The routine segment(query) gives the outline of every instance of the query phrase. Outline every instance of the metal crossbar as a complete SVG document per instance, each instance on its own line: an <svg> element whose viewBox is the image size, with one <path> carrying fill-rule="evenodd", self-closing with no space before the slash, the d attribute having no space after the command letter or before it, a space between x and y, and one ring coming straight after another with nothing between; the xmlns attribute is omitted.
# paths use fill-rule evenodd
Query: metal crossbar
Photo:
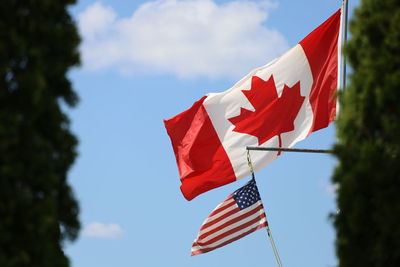
<svg viewBox="0 0 400 267"><path fill-rule="evenodd" d="M321 153L332 154L333 152L333 150L320 149L311 149L293 148L285 148L267 147L256 147L248 146L246 148L249 152L250 150L255 151L272 151L291 152L296 152L315 153Z"/></svg>

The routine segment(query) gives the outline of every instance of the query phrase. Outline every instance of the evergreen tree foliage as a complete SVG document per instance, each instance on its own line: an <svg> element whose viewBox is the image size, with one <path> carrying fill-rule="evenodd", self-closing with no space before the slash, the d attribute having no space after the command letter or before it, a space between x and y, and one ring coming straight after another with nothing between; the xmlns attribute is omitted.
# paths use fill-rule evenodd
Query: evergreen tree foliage
<svg viewBox="0 0 400 267"><path fill-rule="evenodd" d="M60 267L69 266L69 261L62 249L63 241L76 239L80 225L78 219L78 205L67 182L67 173L76 156L77 140L69 129L69 121L60 105L75 106L77 98L66 75L70 67L79 64L79 55L77 49L80 40L75 25L68 12L68 7L75 0L0 0L0 191L0 267L7 267Z"/></svg>
<svg viewBox="0 0 400 267"><path fill-rule="evenodd" d="M338 142L335 147L335 153L339 162L333 176L333 181L338 184L338 193L337 204L340 211L334 217L334 223L337 233L336 244L340 267L351 267L400 266L400 100L400 0L362 0L360 6L356 9L350 28L352 36L346 48L346 53L353 71L349 78L349 85L341 96L341 109L337 124Z"/></svg>

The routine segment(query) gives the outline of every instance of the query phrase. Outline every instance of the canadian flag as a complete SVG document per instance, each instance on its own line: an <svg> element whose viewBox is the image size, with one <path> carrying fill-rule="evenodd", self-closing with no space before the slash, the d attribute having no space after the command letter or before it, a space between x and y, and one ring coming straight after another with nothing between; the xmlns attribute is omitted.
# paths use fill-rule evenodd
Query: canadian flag
<svg viewBox="0 0 400 267"><path fill-rule="evenodd" d="M181 180L181 190L185 198L190 200L202 193L223 185L233 182L250 174L246 156L246 146L277 147L291 147L299 141L304 139L311 133L327 126L334 120L336 112L336 91L338 87L339 32L340 32L341 11L339 10L294 47L280 57L265 65L252 71L227 91L220 93L210 93L196 102L187 110L164 122L174 150ZM279 152L252 153L254 171L258 170L277 158Z"/></svg>

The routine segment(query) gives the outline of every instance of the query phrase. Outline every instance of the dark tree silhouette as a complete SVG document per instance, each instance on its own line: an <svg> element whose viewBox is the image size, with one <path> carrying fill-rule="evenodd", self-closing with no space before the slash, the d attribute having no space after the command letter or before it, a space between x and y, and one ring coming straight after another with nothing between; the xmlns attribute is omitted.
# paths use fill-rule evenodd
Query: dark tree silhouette
<svg viewBox="0 0 400 267"><path fill-rule="evenodd" d="M341 97L341 111L337 124L338 142L334 150L339 161L332 180L338 184L338 196L337 203L340 211L335 217L334 223L337 231L337 251L340 267L357 267L400 266L400 103L400 0L363 0L356 11L350 26L352 37L346 48L349 61L353 69L348 87Z"/></svg>
<svg viewBox="0 0 400 267"><path fill-rule="evenodd" d="M79 55L77 49L80 40L75 25L68 12L68 7L75 0L0 0L0 191L0 266L5 267L21 266L40 267L60 267L69 266L69 262L62 249L63 241L76 239L80 225L78 219L78 205L67 182L67 173L76 156L77 140L69 129L69 120L61 108L62 103L73 107L78 100L66 75L71 66L79 64Z"/></svg>

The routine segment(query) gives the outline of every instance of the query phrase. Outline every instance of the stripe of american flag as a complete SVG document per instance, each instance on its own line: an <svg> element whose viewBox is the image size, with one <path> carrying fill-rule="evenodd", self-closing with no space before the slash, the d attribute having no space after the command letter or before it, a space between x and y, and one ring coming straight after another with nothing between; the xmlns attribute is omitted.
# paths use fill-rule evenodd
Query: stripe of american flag
<svg viewBox="0 0 400 267"><path fill-rule="evenodd" d="M268 224L262 203L254 179L252 179L248 184L237 190L215 208L210 214L201 226L199 233L192 246L191 255L196 255L208 252L228 244L245 236L263 227L266 227Z"/></svg>

